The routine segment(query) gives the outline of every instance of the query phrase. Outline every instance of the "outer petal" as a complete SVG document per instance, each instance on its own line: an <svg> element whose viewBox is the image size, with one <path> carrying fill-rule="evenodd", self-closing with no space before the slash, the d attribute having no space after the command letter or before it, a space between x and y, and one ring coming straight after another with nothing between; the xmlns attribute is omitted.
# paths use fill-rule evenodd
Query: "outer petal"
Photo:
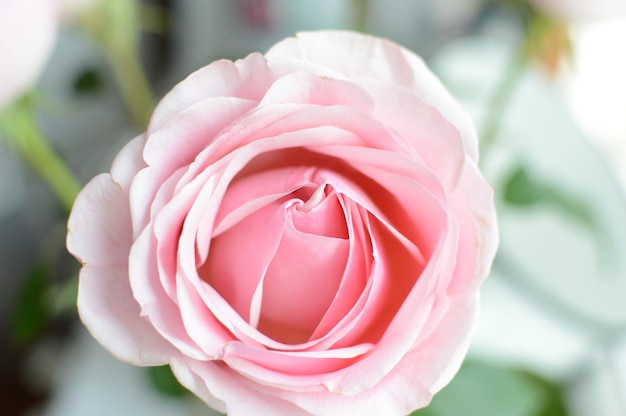
<svg viewBox="0 0 626 416"><path fill-rule="evenodd" d="M460 238L457 256L457 263L452 282L447 290L449 293L465 291L478 290L478 286L488 274L497 249L499 239L493 189L486 182L475 164L468 160L464 165L459 185L450 195L450 204L460 226Z"/></svg>
<svg viewBox="0 0 626 416"><path fill-rule="evenodd" d="M461 133L466 153L474 160L478 160L478 141L470 118L457 102L417 55L406 49L390 41L352 32L334 31L324 32L301 32L294 38L289 38L280 42L271 48L265 55L270 59L276 57L294 57L333 69L351 78L371 78L403 86L411 90L427 103L439 110Z"/></svg>
<svg viewBox="0 0 626 416"><path fill-rule="evenodd" d="M193 73L168 93L155 110L147 132L152 132L158 129L175 116L189 107L208 98L217 97L235 97L258 102L275 78L272 72L268 69L266 59L258 53L252 53L248 57L234 62L226 60L216 61Z"/></svg>
<svg viewBox="0 0 626 416"><path fill-rule="evenodd" d="M130 232L130 218L128 208L127 199L123 191L113 180L110 174L101 174L90 181L77 197L68 221L68 229L67 244L68 250L84 264L103 266L118 266L123 267L128 264L128 255L132 242Z"/></svg>
<svg viewBox="0 0 626 416"><path fill-rule="evenodd" d="M309 412L304 411L288 401L261 392L254 388L254 382L234 372L224 364L218 361L204 362L189 360L172 360L171 366L174 373L181 383L195 393L208 404L220 411L226 412L230 416L247 416L251 415L266 416L310 416Z"/></svg>
<svg viewBox="0 0 626 416"><path fill-rule="evenodd" d="M267 395L274 395L293 403L313 414L328 415L346 415L357 414L365 416L375 416L384 414L403 415L428 404L434 394L449 382L460 366L468 348L476 318L478 294L473 294L468 297L461 296L450 299L450 308L436 331L422 343L414 348L378 383L370 389L355 395L332 394L327 391L321 391L317 393L301 393L282 390L266 391Z"/></svg>
<svg viewBox="0 0 626 416"><path fill-rule="evenodd" d="M466 155L466 151L461 134L454 125L440 113L438 109L426 103L409 90L397 85L392 85L374 80L366 79L358 81L360 85L371 94L375 104L374 117L391 130L399 133L428 168L432 170L443 183L445 187L450 189L456 186L459 179Z"/></svg>
<svg viewBox="0 0 626 416"><path fill-rule="evenodd" d="M102 174L93 179L78 196L68 223L68 250L83 262L79 283L78 308L81 319L94 337L114 355L121 360L138 365L156 365L165 363L176 352L159 336L151 325L140 317L139 306L133 297L128 278L128 251L131 243L130 236L130 216L128 210L128 200L123 190L112 179L110 175Z"/></svg>
<svg viewBox="0 0 626 416"><path fill-rule="evenodd" d="M177 355L177 351L160 336L149 322L141 318L139 306L133 298L125 268L116 267L106 268L87 265L81 269L77 305L80 318L93 337L113 355L120 360L136 365L145 366L164 365L173 357Z"/></svg>
<svg viewBox="0 0 626 416"><path fill-rule="evenodd" d="M145 165L141 157L142 148L145 142L144 136L140 136L129 142L119 153L112 164L111 175L103 174L96 177L81 191L74 204L68 223L67 247L69 251L83 263L110 265L127 265L129 253L132 241L128 195L130 184L138 171Z"/></svg>

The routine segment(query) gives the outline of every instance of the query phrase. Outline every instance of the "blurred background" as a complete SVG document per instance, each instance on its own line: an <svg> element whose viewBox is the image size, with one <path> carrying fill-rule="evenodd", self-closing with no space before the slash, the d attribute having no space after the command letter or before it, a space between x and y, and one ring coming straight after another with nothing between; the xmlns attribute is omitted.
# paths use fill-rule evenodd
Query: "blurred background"
<svg viewBox="0 0 626 416"><path fill-rule="evenodd" d="M420 54L473 117L481 139L481 166L496 190L502 243L491 274L483 289L481 317L468 360L455 380L416 416L591 416L626 416L626 52L626 12L623 1L566 2L553 0L234 0L65 0L54 46L32 91L23 98L50 147L66 161L81 183L109 169L112 158L123 145L142 131L146 121L145 109L187 75L217 58L237 59L255 51L265 52L275 42L300 30L352 29L388 38ZM25 149L0 130L0 407L5 415L53 416L94 415L207 415L207 408L180 390L165 369L137 369L116 361L89 337L77 319L74 306L77 263L65 252L66 210L41 171L28 160ZM147 86L141 83L141 70L147 75ZM130 86L119 82L124 78L135 80ZM129 94L141 102L129 102Z"/></svg>

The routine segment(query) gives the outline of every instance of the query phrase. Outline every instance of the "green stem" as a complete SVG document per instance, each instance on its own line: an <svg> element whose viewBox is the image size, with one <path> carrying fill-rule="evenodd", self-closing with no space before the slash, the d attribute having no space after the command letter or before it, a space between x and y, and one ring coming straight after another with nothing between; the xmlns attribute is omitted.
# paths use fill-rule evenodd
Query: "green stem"
<svg viewBox="0 0 626 416"><path fill-rule="evenodd" d="M369 0L353 0L353 6L354 26L355 30L364 33L366 32L367 21L369 13Z"/></svg>
<svg viewBox="0 0 626 416"><path fill-rule="evenodd" d="M62 159L50 145L41 132L32 114L24 103L17 103L11 108L7 109L0 119L0 130L6 132L5 136L32 168L49 186L66 212L70 211L76 196L82 187L80 183Z"/></svg>
<svg viewBox="0 0 626 416"><path fill-rule="evenodd" d="M507 65L500 81L497 85L488 105L488 112L480 131L480 151L482 160L484 160L494 144L499 132L504 116L506 110L510 103L516 88L526 67L526 42L522 41Z"/></svg>
<svg viewBox="0 0 626 416"><path fill-rule="evenodd" d="M139 2L135 0L103 0L97 8L83 17L82 27L102 48L111 68L133 122L138 129L143 131L147 126L156 102L147 77L139 57L138 48L139 43L138 38L141 25Z"/></svg>
<svg viewBox="0 0 626 416"><path fill-rule="evenodd" d="M131 45L111 43L104 46L106 55L109 61L121 92L132 119L135 126L141 130L145 130L147 126L155 105L155 100L145 72L139 59L138 53Z"/></svg>

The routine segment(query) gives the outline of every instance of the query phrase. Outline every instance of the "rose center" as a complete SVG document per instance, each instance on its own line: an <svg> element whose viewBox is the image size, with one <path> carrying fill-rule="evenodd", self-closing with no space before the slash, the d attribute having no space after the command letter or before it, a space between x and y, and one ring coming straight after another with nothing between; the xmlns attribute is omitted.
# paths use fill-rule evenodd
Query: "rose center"
<svg viewBox="0 0 626 416"><path fill-rule="evenodd" d="M338 195L330 185L315 185L307 183L249 213L236 224L223 233L212 239L206 261L199 269L200 276L217 290L224 299L246 320L264 334L280 342L292 344L306 342L314 332L335 297L343 276L348 258L349 244L345 215Z"/></svg>

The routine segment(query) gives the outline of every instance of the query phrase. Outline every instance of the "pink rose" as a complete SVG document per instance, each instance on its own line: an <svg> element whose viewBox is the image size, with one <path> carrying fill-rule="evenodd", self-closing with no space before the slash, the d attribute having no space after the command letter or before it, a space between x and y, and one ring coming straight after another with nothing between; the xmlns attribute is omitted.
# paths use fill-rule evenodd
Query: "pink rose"
<svg viewBox="0 0 626 416"><path fill-rule="evenodd" d="M19 97L34 85L38 79L54 46L59 15L58 7L55 0L0 0L0 109Z"/></svg>
<svg viewBox="0 0 626 416"><path fill-rule="evenodd" d="M609 18L619 16L626 16L626 0L529 0L536 6L549 14L566 21L581 19L590 19Z"/></svg>
<svg viewBox="0 0 626 416"><path fill-rule="evenodd" d="M180 382L213 407L230 415L403 415L426 404L453 376L465 355L476 318L480 284L487 273L496 248L497 236L492 191L477 169L477 141L470 120L418 57L389 41L348 32L312 32L281 41L265 55L254 53L239 61L217 61L191 75L166 96L155 111L147 132L129 143L116 157L110 173L96 176L78 196L69 221L68 248L82 263L78 300L80 317L93 336L117 358L139 366L169 364Z"/></svg>

